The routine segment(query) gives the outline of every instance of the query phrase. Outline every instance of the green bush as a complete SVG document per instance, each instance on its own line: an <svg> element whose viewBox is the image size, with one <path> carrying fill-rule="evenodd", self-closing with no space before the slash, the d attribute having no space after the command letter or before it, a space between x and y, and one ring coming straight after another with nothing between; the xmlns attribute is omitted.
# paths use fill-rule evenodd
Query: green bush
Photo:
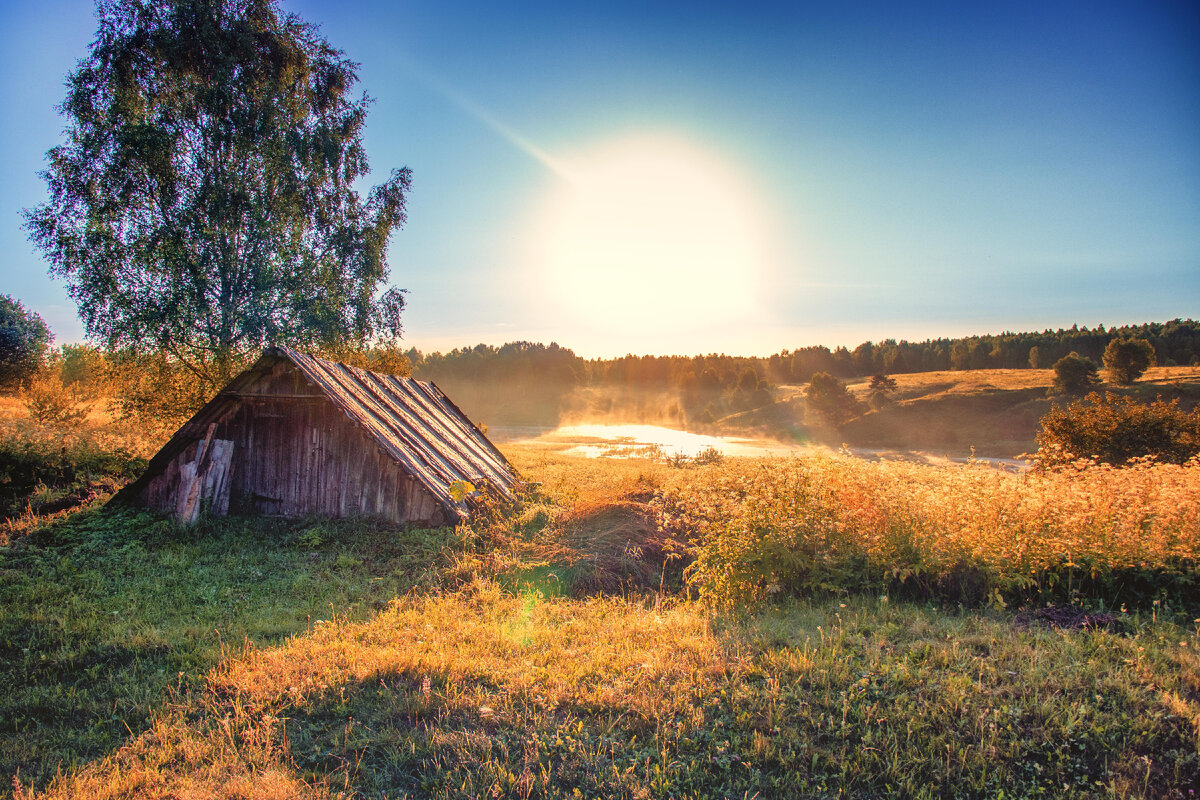
<svg viewBox="0 0 1200 800"><path fill-rule="evenodd" d="M1056 407L1043 417L1037 440L1039 448L1034 460L1040 467L1052 467L1073 462L1082 458L1119 466L1127 464L1130 460L1150 456L1160 461L1181 464L1200 454L1200 409L1194 409L1189 413L1178 407L1178 400L1144 403L1110 393L1091 393L1087 398L1069 405Z"/></svg>
<svg viewBox="0 0 1200 800"><path fill-rule="evenodd" d="M825 422L838 428L863 414L863 404L849 392L845 385L837 377L825 372L818 372L812 376L811 381L805 393L808 411L815 417L814 422Z"/></svg>
<svg viewBox="0 0 1200 800"><path fill-rule="evenodd" d="M1102 356L1108 378L1117 385L1130 385L1150 367L1156 365L1156 358L1153 346L1146 339L1129 338L1111 339Z"/></svg>
<svg viewBox="0 0 1200 800"><path fill-rule="evenodd" d="M89 499L100 489L111 491L139 474L146 466L147 461L123 450L107 451L88 438L77 438L67 441L54 437L22 436L19 431L10 431L0 438L0 520L9 519L28 510L40 513L76 505Z"/></svg>
<svg viewBox="0 0 1200 800"><path fill-rule="evenodd" d="M72 386L66 386L57 373L45 371L34 377L22 394L30 419L42 426L53 430L62 431L79 426L87 419L90 405L81 393Z"/></svg>
<svg viewBox="0 0 1200 800"><path fill-rule="evenodd" d="M15 388L35 374L44 361L52 336L43 319L37 314L28 310L18 301L7 295L0 295L0 389L9 390Z"/></svg>
<svg viewBox="0 0 1200 800"><path fill-rule="evenodd" d="M1101 383L1096 362L1073 351L1054 363L1053 369L1055 374L1054 385L1057 390L1066 394L1081 394L1097 387Z"/></svg>

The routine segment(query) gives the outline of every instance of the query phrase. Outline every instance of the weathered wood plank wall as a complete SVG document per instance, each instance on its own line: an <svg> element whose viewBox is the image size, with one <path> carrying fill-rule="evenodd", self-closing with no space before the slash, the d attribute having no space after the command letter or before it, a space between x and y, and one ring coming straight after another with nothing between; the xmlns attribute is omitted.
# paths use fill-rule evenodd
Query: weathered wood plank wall
<svg viewBox="0 0 1200 800"><path fill-rule="evenodd" d="M322 514L337 517L369 515L396 521L441 524L448 521L444 507L424 486L401 470L362 429L286 362L280 363L231 395L227 407L203 428L213 425L211 439L233 442L228 471L228 510L235 513L254 513L287 515ZM173 513L180 507L180 493L189 490L188 471L209 432L196 430L196 441L181 451L142 491L146 506Z"/></svg>

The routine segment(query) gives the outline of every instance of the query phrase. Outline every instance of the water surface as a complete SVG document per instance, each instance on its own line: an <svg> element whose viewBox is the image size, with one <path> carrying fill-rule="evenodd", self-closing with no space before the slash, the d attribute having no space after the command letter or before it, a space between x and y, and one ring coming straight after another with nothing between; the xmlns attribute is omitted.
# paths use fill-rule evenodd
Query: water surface
<svg viewBox="0 0 1200 800"><path fill-rule="evenodd" d="M818 451L831 452L829 448L819 445L783 442L742 437L708 435L648 424L610 424L589 423L564 425L554 429L522 428L504 428L492 432L498 440L551 448L563 453L588 457L628 458L664 456L679 456L693 458L711 448L724 455L753 457L803 455ZM867 460L899 460L945 466L953 464L980 463L1000 468L1021 470L1028 467L1028 462L1010 458L966 457L928 452L855 447L840 451Z"/></svg>
<svg viewBox="0 0 1200 800"><path fill-rule="evenodd" d="M649 455L683 456L691 458L711 448L724 455L735 456L753 456L786 455L803 451L805 446L738 437L705 435L660 426L641 424L570 424L534 436L517 439L519 443L552 446L565 453L590 457L643 457Z"/></svg>

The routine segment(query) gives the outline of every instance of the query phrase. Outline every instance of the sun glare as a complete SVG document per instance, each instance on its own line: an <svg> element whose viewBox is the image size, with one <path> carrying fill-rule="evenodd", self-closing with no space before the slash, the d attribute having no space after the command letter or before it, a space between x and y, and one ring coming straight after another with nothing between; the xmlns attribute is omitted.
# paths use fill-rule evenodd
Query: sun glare
<svg viewBox="0 0 1200 800"><path fill-rule="evenodd" d="M597 331L611 331L623 341L645 342L644 350L667 347L666 338L749 319L755 311L761 273L761 245L754 205L734 174L712 156L679 141L647 138L626 140L597 149L587 157L570 161L567 177L552 204L542 238L544 275L573 324Z"/></svg>

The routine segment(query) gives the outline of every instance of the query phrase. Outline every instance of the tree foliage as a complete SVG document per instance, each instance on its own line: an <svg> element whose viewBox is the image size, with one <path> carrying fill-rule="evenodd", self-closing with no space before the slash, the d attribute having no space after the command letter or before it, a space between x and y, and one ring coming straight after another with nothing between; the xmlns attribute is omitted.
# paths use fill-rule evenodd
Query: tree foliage
<svg viewBox="0 0 1200 800"><path fill-rule="evenodd" d="M898 387L895 379L880 373L873 376L870 382L868 390L868 401L872 409L879 410L894 402L892 396Z"/></svg>
<svg viewBox="0 0 1200 800"><path fill-rule="evenodd" d="M807 382L815 372L824 371L842 378L871 375L880 372L892 374L959 369L1005 368L1049 368L1059 359L1073 351L1100 364L1105 347L1114 339L1137 338L1146 340L1153 347L1158 365L1168 366L1200 363L1200 322L1188 319L1177 319L1162 323L1149 323L1111 328L1076 326L1064 329L1005 333L956 339L943 338L914 341L887 339L874 342L872 347L857 346L852 349L812 346L782 351L767 358L766 379L781 384Z"/></svg>
<svg viewBox="0 0 1200 800"><path fill-rule="evenodd" d="M1072 352L1055 362L1053 369L1055 374L1054 387L1064 394L1083 394L1093 389L1101 383L1096 363L1090 359L1080 356L1077 352Z"/></svg>
<svg viewBox="0 0 1200 800"><path fill-rule="evenodd" d="M1077 459L1095 459L1100 462L1121 466L1136 458L1151 456L1160 461L1182 464L1200 453L1200 408L1187 413L1178 407L1178 400L1145 403L1113 394L1092 393L1087 398L1063 407L1055 407L1041 419L1042 430L1037 437L1039 448L1035 461L1041 466L1054 466L1073 462Z"/></svg>
<svg viewBox="0 0 1200 800"><path fill-rule="evenodd" d="M0 389L12 390L33 376L42 364L51 341L52 336L43 319L37 313L29 311L17 300L7 295L0 295Z"/></svg>
<svg viewBox="0 0 1200 800"><path fill-rule="evenodd" d="M397 289L375 297L387 276L388 236L403 224L411 174L404 168L361 198L353 185L369 171L362 138L369 98L351 96L358 68L296 15L279 13L275 0L100 0L96 41L67 81L65 142L48 152L48 202L26 212L27 229L77 303L89 337L115 348L164 352L212 391L266 343L282 343L313 350L362 345L375 335L398 335L403 296Z"/></svg>
<svg viewBox="0 0 1200 800"><path fill-rule="evenodd" d="M832 375L822 372L813 375L805 394L808 411L833 426L838 427L861 415L863 408L861 402L856 399L839 379Z"/></svg>
<svg viewBox="0 0 1200 800"><path fill-rule="evenodd" d="M1147 340L1139 338L1118 338L1109 342L1104 351L1103 360L1108 378L1117 385L1131 385L1151 366L1155 365L1156 361L1154 348Z"/></svg>

